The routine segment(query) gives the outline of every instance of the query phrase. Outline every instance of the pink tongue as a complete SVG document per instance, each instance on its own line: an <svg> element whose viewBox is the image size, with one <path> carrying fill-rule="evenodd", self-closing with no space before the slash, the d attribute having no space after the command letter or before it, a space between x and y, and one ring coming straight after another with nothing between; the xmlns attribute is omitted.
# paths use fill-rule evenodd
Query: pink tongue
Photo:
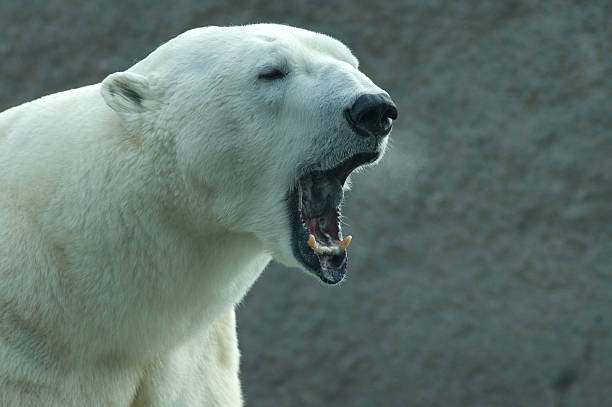
<svg viewBox="0 0 612 407"><path fill-rule="evenodd" d="M331 256L320 256L319 260L321 265L329 268L331 265Z"/></svg>
<svg viewBox="0 0 612 407"><path fill-rule="evenodd" d="M319 231L318 225L317 218L311 218L306 221L306 225L310 232L311 233L316 236L318 236L317 235Z"/></svg>
<svg viewBox="0 0 612 407"><path fill-rule="evenodd" d="M333 235L332 232L322 228L325 227L329 227L329 224L323 225L319 222L319 218L315 217L310 219L306 223L306 225L312 235L314 235L317 241L321 243L327 244L329 242L327 236L326 238L326 233L334 238L337 237ZM328 223L330 222L325 222Z"/></svg>
<svg viewBox="0 0 612 407"><path fill-rule="evenodd" d="M321 243L329 244L329 239L334 239L339 240L340 236L337 217L335 213L324 215L320 217L315 217L307 219L305 223L310 233L315 236L316 240Z"/></svg>

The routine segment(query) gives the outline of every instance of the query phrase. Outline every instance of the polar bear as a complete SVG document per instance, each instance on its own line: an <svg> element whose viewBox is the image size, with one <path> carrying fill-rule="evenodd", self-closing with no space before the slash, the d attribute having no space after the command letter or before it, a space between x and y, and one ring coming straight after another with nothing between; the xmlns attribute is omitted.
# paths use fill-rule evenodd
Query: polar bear
<svg viewBox="0 0 612 407"><path fill-rule="evenodd" d="M126 71L109 75L102 83L47 96L0 113L0 406L242 406L234 308L271 259L305 270L329 285L339 283L345 274L349 237L342 236L338 212L350 172L381 159L397 111L389 95L358 70L357 60L343 44L328 36L288 26L266 24L237 27L208 27L189 30L166 43Z"/></svg>

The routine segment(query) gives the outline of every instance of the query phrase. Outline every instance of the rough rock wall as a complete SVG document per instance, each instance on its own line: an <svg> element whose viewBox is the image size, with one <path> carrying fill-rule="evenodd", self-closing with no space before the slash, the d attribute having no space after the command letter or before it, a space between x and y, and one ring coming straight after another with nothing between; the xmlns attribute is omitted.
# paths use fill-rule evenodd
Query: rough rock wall
<svg viewBox="0 0 612 407"><path fill-rule="evenodd" d="M289 23L331 34L347 43L360 59L363 70L394 95L400 114L385 163L356 178L345 211L353 237L349 279L340 287L326 287L297 271L270 266L248 295L239 311L244 390L248 406L612 406L612 133L612 1L415 1L235 1L227 4L211 1L117 1L1 0L0 5L0 110L48 93L100 81L110 72L123 70L172 36L194 26L273 22Z"/></svg>

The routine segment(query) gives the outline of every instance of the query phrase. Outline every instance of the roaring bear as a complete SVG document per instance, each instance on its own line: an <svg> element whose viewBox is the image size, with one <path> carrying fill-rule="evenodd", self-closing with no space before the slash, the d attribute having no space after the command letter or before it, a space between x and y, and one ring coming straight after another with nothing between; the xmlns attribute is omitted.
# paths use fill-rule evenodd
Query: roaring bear
<svg viewBox="0 0 612 407"><path fill-rule="evenodd" d="M381 159L397 110L389 95L358 70L358 62L345 45L325 35L287 26L266 24L237 27L209 27L190 30L164 44L128 70L112 74L98 84L47 96L0 113L0 406L242 406L234 308L271 259L307 271L329 285L339 283L345 275L349 237L342 234L338 217L350 172Z"/></svg>

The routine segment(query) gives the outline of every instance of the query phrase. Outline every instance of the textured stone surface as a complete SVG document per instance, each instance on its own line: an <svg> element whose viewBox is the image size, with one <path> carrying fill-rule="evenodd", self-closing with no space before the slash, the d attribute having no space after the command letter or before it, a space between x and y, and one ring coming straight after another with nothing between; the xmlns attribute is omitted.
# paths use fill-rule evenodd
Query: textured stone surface
<svg viewBox="0 0 612 407"><path fill-rule="evenodd" d="M354 236L349 279L340 287L325 287L304 274L272 265L249 293L239 311L244 388L248 406L612 406L612 204L612 3L608 1L385 1L234 1L231 6L211 1L1 1L0 10L0 110L55 91L100 81L108 73L126 68L168 38L191 27L269 21L288 23L328 33L349 44L361 61L362 69L393 95L401 112L386 162L356 178L346 206L347 228Z"/></svg>

